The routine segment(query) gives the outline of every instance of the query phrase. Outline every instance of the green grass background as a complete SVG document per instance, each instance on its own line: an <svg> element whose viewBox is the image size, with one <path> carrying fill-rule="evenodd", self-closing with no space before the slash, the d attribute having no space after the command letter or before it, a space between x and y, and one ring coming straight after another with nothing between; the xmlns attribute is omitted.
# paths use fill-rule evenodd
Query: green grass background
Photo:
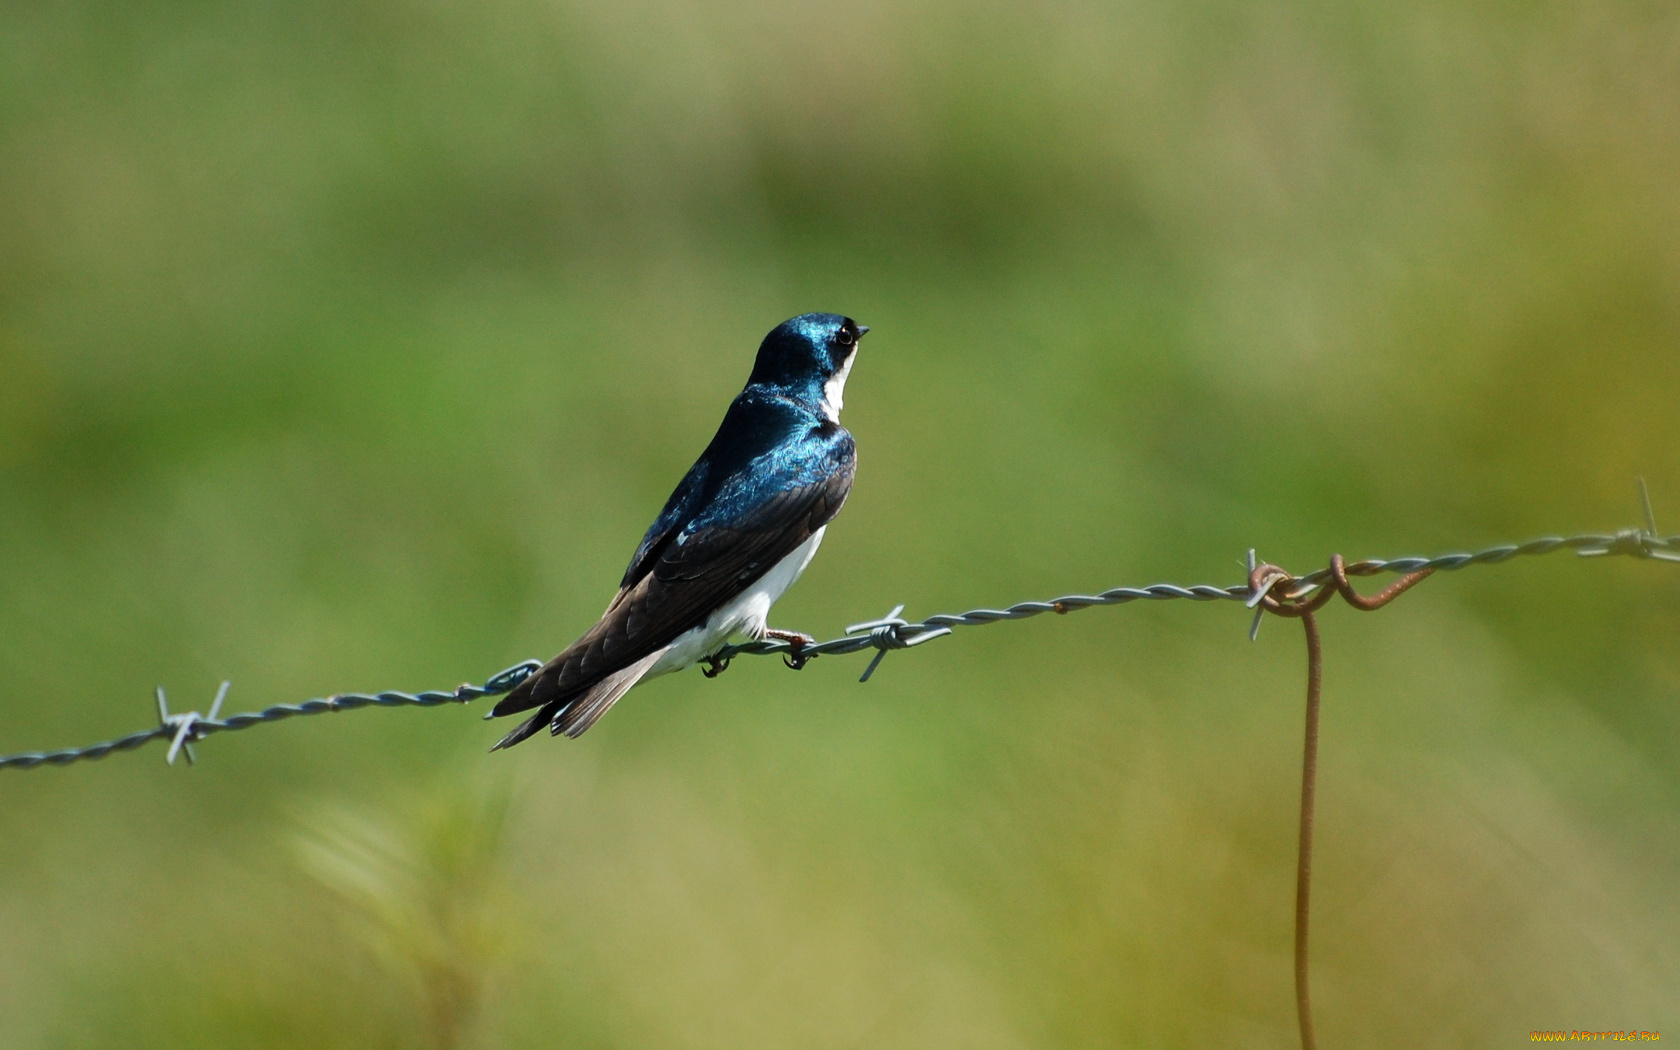
<svg viewBox="0 0 1680 1050"><path fill-rule="evenodd" d="M904 601L911 617L1125 584L1238 581L1245 549L1304 572L1327 558L1429 553L1637 523L1633 477L1650 479L1660 524L1680 529L1680 11L1662 2L1194 0L832 4L383 0L91 4L11 0L0 18L0 752L82 744L147 725L156 681L185 710L231 677L234 711L348 690L442 688L560 648L603 606L640 532L711 432L768 327L799 311L840 310L874 326L847 392L861 469L850 504L777 621L825 636ZM1089 1048L1294 1045L1290 939L1303 654L1297 627L1275 622L1250 646L1241 607L1170 602L967 631L888 661L861 687L862 656L821 660L799 675L747 658L715 682L690 673L639 689L588 737L484 753L501 731L461 707L325 716L213 739L194 770L164 767L161 747L72 768L0 773L0 1046L43 1047ZM1379 616L1329 610L1313 988L1325 1047L1516 1046L1535 1028L1680 1030L1680 578L1674 566L1554 557L1436 579Z"/></svg>

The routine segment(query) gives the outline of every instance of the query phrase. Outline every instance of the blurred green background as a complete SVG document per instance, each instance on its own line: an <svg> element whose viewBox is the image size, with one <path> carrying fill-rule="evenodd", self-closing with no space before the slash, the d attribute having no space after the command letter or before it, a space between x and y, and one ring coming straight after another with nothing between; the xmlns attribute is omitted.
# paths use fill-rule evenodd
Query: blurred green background
<svg viewBox="0 0 1680 1050"><path fill-rule="evenodd" d="M0 752L82 744L148 725L154 682L199 710L226 676L232 711L349 690L443 688L561 648L600 611L644 526L709 436L766 329L799 311L839 310L873 326L846 399L862 462L850 505L776 620L826 637L904 601L911 617L1125 584L1238 582L1245 549L1305 572L1329 555L1399 556L1637 524L1634 476L1650 479L1660 525L1680 530L1680 9L1663 2L1483 2L765 3L372 0L99 4L10 0L0 14ZM356 712L214 738L194 770L164 767L162 746L71 768L0 773L0 1046L49 1047L1085 1048L1295 1045L1289 954L1303 653L1297 627L1273 622L1251 646L1241 607L1170 602L973 630L889 660L861 687L863 656L821 660L799 675L747 658L715 682L690 672L638 690L586 738L484 753L503 730L471 708ZM1535 1028L1680 1028L1680 576L1671 565L1557 556L1436 579L1379 616L1329 611L1313 985L1325 1047L1516 1046Z"/></svg>

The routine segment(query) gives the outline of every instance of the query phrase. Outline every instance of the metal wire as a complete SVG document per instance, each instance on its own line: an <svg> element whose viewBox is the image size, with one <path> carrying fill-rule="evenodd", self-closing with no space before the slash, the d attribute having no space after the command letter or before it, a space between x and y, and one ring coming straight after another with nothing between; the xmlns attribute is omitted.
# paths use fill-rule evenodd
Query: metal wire
<svg viewBox="0 0 1680 1050"><path fill-rule="evenodd" d="M1140 588L1116 588L1093 595L1069 595L1045 601L1021 602L1003 609L978 609L959 614L934 615L914 624L898 618L901 605L884 619L850 626L843 637L801 647L801 653L807 657L850 653L873 647L882 651L909 647L951 633L952 629L1023 619L1051 612L1063 614L1092 607L1124 604L1142 600L1238 601L1251 605L1258 604L1255 589L1246 584L1235 586L1157 584ZM1516 557L1542 555L1569 548L1582 556L1622 555L1680 563L1680 535L1659 538L1653 531L1630 529L1611 534L1586 534L1569 537L1544 537L1521 544L1501 545L1473 553L1452 553L1429 558L1368 559L1345 566L1349 576L1369 576L1385 573L1407 574L1424 570L1455 571L1475 565L1499 564ZM792 652L792 644L784 641L760 641L725 647L716 658L725 662L737 655L766 655ZM1327 567L1299 577L1289 577L1294 597L1306 594L1332 579L1332 570ZM865 680L879 662L879 656L865 676Z"/></svg>
<svg viewBox="0 0 1680 1050"><path fill-rule="evenodd" d="M196 712L169 714L161 686L157 691L161 724L111 741L48 752L29 752L0 757L0 768L31 768L42 765L64 765L81 760L102 758L113 752L131 750L159 738L173 741L168 759L172 764L176 751L217 732L240 730L297 716L346 711L371 706L436 706L449 703L463 703L508 692L541 666L541 661L527 660L494 675L483 686L464 684L449 692L345 694L293 704L275 705L260 711L235 714L220 720L214 717L228 686L224 683L209 717Z"/></svg>
<svg viewBox="0 0 1680 1050"><path fill-rule="evenodd" d="M1256 606L1267 594L1248 584L1224 587L1208 585L1182 586L1162 583L1140 588L1120 587L1092 595L1069 595L1045 601L1020 602L1003 609L980 608L957 614L934 615L916 623L901 619L902 604L882 619L850 625L843 636L801 646L796 654L792 642L765 640L729 646L717 653L714 665L721 668L738 655L842 655L872 649L878 651L859 681L868 681L888 651L910 648L952 633L954 629L1140 601L1235 601ZM297 716L352 710L365 707L430 706L467 702L508 692L542 665L530 659L491 676L483 685L464 684L449 692L346 694L216 718L221 695L207 717L195 712L170 714L159 687L159 726L83 747L0 756L0 769L59 766L138 748L153 740L171 739L169 762L183 750L193 759L188 745L214 733L244 729ZM1455 571L1472 566L1500 564L1515 558L1571 550L1584 557L1618 555L1680 563L1680 535L1660 537L1648 519L1646 529L1626 529L1614 533L1540 538L1521 544L1502 545L1471 553L1455 553L1426 558L1369 559L1344 566L1346 575L1408 574L1426 570ZM1278 575L1263 585L1268 589L1283 583L1289 598L1299 598L1334 580L1329 567L1298 577Z"/></svg>

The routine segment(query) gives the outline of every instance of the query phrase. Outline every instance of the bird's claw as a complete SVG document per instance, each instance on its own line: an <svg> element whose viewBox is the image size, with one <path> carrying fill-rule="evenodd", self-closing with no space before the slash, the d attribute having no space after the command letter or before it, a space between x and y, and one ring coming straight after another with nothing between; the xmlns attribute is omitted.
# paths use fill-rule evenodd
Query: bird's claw
<svg viewBox="0 0 1680 1050"><path fill-rule="evenodd" d="M720 658L714 654L703 658L701 662L705 665L702 670L703 675L709 679L721 675L729 666L732 658L728 657Z"/></svg>
<svg viewBox="0 0 1680 1050"><path fill-rule="evenodd" d="M802 670L818 654L805 654L805 647L815 644L815 637L800 632L770 629L765 632L765 637L786 642L790 650L784 657L784 664L792 670Z"/></svg>

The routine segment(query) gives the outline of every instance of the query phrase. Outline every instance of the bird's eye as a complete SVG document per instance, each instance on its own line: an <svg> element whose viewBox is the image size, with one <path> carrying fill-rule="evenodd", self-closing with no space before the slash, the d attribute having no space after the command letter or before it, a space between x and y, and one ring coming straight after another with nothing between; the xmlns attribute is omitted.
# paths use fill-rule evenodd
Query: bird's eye
<svg viewBox="0 0 1680 1050"><path fill-rule="evenodd" d="M842 327L839 331L836 337L836 341L842 346L851 346L856 340L856 334L849 327Z"/></svg>

